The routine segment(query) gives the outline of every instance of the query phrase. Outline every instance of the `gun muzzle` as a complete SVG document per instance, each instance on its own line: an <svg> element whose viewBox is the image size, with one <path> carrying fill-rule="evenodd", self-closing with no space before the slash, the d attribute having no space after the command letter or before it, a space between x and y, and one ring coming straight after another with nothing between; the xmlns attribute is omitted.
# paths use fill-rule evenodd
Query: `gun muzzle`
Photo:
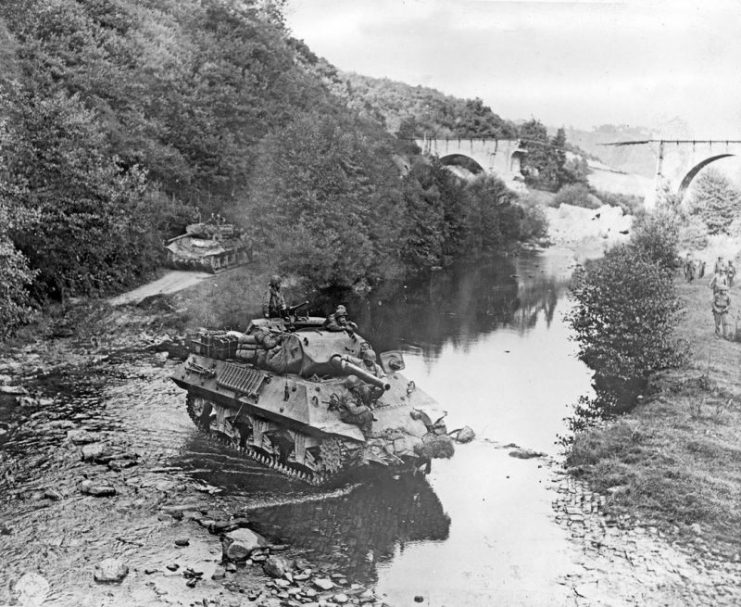
<svg viewBox="0 0 741 607"><path fill-rule="evenodd" d="M375 376L371 373L352 363L346 360L342 359L340 355L335 355L330 358L331 365L346 375L355 375L363 381L387 391L391 388L390 384Z"/></svg>

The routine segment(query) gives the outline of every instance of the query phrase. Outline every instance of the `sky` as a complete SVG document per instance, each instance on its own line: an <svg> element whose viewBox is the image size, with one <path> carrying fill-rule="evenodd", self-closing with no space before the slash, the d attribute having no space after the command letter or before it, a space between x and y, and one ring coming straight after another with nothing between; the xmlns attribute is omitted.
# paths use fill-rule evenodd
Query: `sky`
<svg viewBox="0 0 741 607"><path fill-rule="evenodd" d="M566 126L588 129L601 124L624 124L654 128L664 137L741 139L741 2L721 0L689 1L626 1L582 0L578 1L420 0L288 0L286 11L287 24L295 38L303 39L316 54L343 70L433 87L447 94L467 98L479 97L503 118L515 120L537 118L551 127ZM675 117L687 124L678 129Z"/></svg>

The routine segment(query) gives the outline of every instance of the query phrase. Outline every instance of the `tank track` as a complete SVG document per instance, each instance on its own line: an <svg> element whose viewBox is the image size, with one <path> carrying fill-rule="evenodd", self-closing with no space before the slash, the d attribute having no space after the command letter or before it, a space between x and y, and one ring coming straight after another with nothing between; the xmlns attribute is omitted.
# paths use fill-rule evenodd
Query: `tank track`
<svg viewBox="0 0 741 607"><path fill-rule="evenodd" d="M262 452L250 446L241 446L238 440L220 432L212 430L206 426L194 407L192 395L188 394L186 403L189 416L199 431L206 436L214 443L228 448L231 452L256 462L293 480L317 487L329 485L339 481L349 470L340 468L329 474L314 473L298 470L280 462L277 457Z"/></svg>

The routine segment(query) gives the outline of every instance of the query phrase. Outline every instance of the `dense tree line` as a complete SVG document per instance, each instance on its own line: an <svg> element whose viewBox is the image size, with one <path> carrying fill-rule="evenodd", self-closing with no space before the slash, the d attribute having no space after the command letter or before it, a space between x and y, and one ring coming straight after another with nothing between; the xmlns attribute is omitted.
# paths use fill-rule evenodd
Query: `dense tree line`
<svg viewBox="0 0 741 607"><path fill-rule="evenodd" d="M337 70L314 55L302 42L291 39L282 24L281 3L217 0L8 0L0 4L0 247L1 320L5 328L23 319L32 300L108 293L144 279L163 260L162 240L178 234L195 218L217 212L242 225L269 259L324 284L351 284L445 263L462 255L486 253L515 239L543 233L542 217L521 208L513 194L492 178L464 187L439 165L421 160L407 144L389 133L382 105L354 94ZM476 99L446 105L439 114L469 134L509 136L515 131Z"/></svg>

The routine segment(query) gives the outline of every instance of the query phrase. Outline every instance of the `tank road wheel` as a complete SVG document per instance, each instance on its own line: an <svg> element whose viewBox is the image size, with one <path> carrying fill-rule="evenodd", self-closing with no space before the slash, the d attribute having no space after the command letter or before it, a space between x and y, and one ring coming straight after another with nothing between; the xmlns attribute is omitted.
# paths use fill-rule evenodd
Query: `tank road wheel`
<svg viewBox="0 0 741 607"><path fill-rule="evenodd" d="M210 427L210 419L213 408L211 403L207 400L203 398L190 393L188 393L186 403L189 416L195 425L201 430L208 431Z"/></svg>

